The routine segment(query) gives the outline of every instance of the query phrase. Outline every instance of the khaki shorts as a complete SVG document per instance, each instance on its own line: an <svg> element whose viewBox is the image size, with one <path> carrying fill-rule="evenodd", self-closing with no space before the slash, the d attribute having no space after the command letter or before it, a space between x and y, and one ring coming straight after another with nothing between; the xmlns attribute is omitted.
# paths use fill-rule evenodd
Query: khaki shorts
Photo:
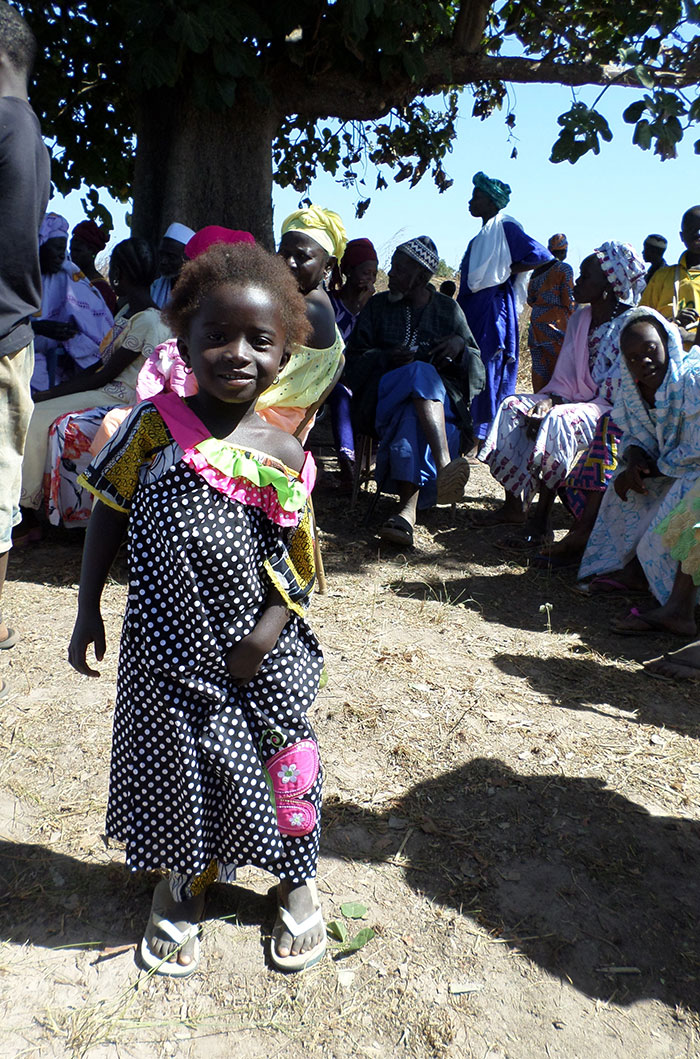
<svg viewBox="0 0 700 1059"><path fill-rule="evenodd" d="M20 350L7 356L0 356L0 554L7 552L12 545L12 529L21 519L19 507L22 462L27 431L33 407L30 385L34 362L33 342Z"/></svg>

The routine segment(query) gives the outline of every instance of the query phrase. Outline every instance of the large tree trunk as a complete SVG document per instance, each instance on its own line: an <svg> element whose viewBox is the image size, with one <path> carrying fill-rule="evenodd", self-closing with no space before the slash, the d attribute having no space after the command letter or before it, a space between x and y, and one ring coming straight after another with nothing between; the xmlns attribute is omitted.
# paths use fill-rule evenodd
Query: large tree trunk
<svg viewBox="0 0 700 1059"><path fill-rule="evenodd" d="M272 183L272 141L278 130L279 116L269 107L263 107L249 98L240 98L233 108L220 112L198 110L189 102L177 98L174 92L165 90L142 99L139 114L134 184L133 232L157 243L169 224L177 220L196 230L210 224L249 230L262 245L273 248Z"/></svg>

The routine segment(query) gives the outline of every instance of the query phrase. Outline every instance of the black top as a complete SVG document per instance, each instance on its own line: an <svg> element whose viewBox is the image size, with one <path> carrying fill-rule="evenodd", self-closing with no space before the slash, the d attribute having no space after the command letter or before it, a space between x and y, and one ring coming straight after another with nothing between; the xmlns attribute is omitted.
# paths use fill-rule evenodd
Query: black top
<svg viewBox="0 0 700 1059"><path fill-rule="evenodd" d="M38 249L38 231L48 203L50 187L50 165L49 154L43 142L38 119L26 101L15 97L1 97L0 102L0 357L12 354L32 341L33 333L28 319L41 308L41 280Z"/></svg>

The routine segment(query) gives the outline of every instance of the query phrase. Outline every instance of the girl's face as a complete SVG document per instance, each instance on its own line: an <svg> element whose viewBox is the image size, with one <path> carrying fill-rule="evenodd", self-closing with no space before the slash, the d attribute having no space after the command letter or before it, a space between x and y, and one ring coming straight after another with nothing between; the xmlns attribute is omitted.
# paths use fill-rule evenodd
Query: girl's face
<svg viewBox="0 0 700 1059"><path fill-rule="evenodd" d="M663 381L668 367L668 354L659 333L653 325L644 321L627 326L621 338L621 349L630 373L639 386L648 392L656 392Z"/></svg>
<svg viewBox="0 0 700 1059"><path fill-rule="evenodd" d="M586 304L600 300L605 291L609 289L609 285L599 261L595 254L591 254L582 261L580 268L580 273L574 284L573 292L576 302L580 304Z"/></svg>
<svg viewBox="0 0 700 1059"><path fill-rule="evenodd" d="M240 403L253 401L272 384L285 355L285 332L279 307L270 293L254 285L244 286L228 283L215 288L206 295L191 322L187 339L178 339L180 354L193 372L198 382L200 394L206 394L223 403Z"/></svg>
<svg viewBox="0 0 700 1059"><path fill-rule="evenodd" d="M312 237L300 231L291 231L283 234L279 248L278 253L285 261L295 278L299 290L304 296L319 287L323 280L329 261L329 254Z"/></svg>
<svg viewBox="0 0 700 1059"><path fill-rule="evenodd" d="M350 270L347 279L348 285L359 291L365 291L370 290L373 294L377 277L377 263L373 261L366 261Z"/></svg>

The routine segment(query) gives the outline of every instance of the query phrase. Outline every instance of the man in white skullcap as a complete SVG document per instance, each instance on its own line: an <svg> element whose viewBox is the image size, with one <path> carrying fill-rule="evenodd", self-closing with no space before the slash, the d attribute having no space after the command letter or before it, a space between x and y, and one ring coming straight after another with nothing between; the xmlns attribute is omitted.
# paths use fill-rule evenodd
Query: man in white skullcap
<svg viewBox="0 0 700 1059"><path fill-rule="evenodd" d="M185 246L194 235L194 230L183 224L175 222L169 225L162 238L159 247L159 275L151 287L151 295L156 306L161 309L168 301L172 289L178 277L185 260L184 251Z"/></svg>

